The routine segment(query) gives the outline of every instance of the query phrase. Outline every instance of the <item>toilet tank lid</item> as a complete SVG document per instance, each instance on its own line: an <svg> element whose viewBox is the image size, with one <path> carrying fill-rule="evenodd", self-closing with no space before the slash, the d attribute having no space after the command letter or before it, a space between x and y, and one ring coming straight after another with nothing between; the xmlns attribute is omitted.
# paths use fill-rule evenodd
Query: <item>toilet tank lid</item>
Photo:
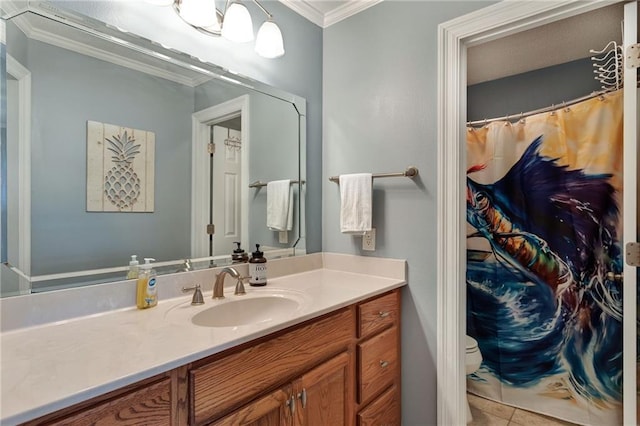
<svg viewBox="0 0 640 426"><path fill-rule="evenodd" d="M467 352L476 350L477 348L478 350L478 345L477 341L473 338L467 335L466 338L466 350Z"/></svg>

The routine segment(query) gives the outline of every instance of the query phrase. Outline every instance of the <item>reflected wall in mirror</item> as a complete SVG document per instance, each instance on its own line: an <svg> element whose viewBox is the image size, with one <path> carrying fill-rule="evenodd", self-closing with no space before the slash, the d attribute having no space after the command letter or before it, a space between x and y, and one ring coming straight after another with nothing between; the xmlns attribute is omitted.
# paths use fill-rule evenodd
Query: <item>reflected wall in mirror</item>
<svg viewBox="0 0 640 426"><path fill-rule="evenodd" d="M284 234L266 228L267 187L248 188L251 182L287 179L302 181L300 164L305 162L300 127L304 119L304 99L230 73L222 69L81 16L38 4L5 20L7 41L2 51L7 73L3 73L7 107L6 158L2 163L8 186L3 189L2 223L6 230L2 237L2 296L124 279L130 256L156 258L158 273L171 273L183 268L183 259L202 259L202 263L192 262L192 266L228 263L236 240L249 252L257 242L275 257L304 253L303 220L304 185L292 185L293 226ZM87 124L90 120L155 133L154 212L87 212L87 171L98 160L87 155ZM115 173L123 186L132 184L123 173ZM209 223L214 225L215 233L208 235Z"/></svg>

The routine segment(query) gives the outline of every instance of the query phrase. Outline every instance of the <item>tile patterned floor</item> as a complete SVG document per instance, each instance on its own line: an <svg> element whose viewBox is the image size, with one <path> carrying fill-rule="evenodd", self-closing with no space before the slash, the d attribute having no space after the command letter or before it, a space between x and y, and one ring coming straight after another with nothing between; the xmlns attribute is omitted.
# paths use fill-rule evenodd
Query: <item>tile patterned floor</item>
<svg viewBox="0 0 640 426"><path fill-rule="evenodd" d="M469 425L472 426L574 426L575 424L505 405L471 394L467 394L473 420Z"/></svg>

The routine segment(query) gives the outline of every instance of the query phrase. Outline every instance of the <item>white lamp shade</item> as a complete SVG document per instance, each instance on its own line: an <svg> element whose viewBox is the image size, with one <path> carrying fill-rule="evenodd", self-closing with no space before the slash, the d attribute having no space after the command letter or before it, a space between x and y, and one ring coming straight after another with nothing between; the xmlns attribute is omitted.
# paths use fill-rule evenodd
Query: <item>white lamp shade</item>
<svg viewBox="0 0 640 426"><path fill-rule="evenodd" d="M269 20L263 23L259 30L256 38L255 49L256 53L261 56L267 58L276 58L284 55L283 37L280 29L274 22Z"/></svg>
<svg viewBox="0 0 640 426"><path fill-rule="evenodd" d="M229 40L240 43L252 41L254 37L252 21L249 12L245 6L237 2L232 2L226 11L222 27L222 36Z"/></svg>
<svg viewBox="0 0 640 426"><path fill-rule="evenodd" d="M181 17L188 23L197 27L212 27L217 25L217 20L215 4L215 0L181 0L179 12Z"/></svg>

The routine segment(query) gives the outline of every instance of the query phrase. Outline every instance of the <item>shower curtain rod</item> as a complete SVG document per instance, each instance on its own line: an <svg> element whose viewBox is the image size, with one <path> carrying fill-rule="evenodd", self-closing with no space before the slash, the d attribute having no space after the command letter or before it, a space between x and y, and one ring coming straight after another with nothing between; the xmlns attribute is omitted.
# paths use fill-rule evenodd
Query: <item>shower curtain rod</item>
<svg viewBox="0 0 640 426"><path fill-rule="evenodd" d="M619 89L612 89L608 90L604 90L593 92L590 94L568 101L564 101L560 104L556 104L546 107L523 113L504 116L497 118L479 120L475 121L467 122L467 126L474 126L485 125L492 122L503 121L520 120L527 117L541 113L553 111L559 108L565 108L583 101L597 97L601 97L608 93L614 92Z"/></svg>

